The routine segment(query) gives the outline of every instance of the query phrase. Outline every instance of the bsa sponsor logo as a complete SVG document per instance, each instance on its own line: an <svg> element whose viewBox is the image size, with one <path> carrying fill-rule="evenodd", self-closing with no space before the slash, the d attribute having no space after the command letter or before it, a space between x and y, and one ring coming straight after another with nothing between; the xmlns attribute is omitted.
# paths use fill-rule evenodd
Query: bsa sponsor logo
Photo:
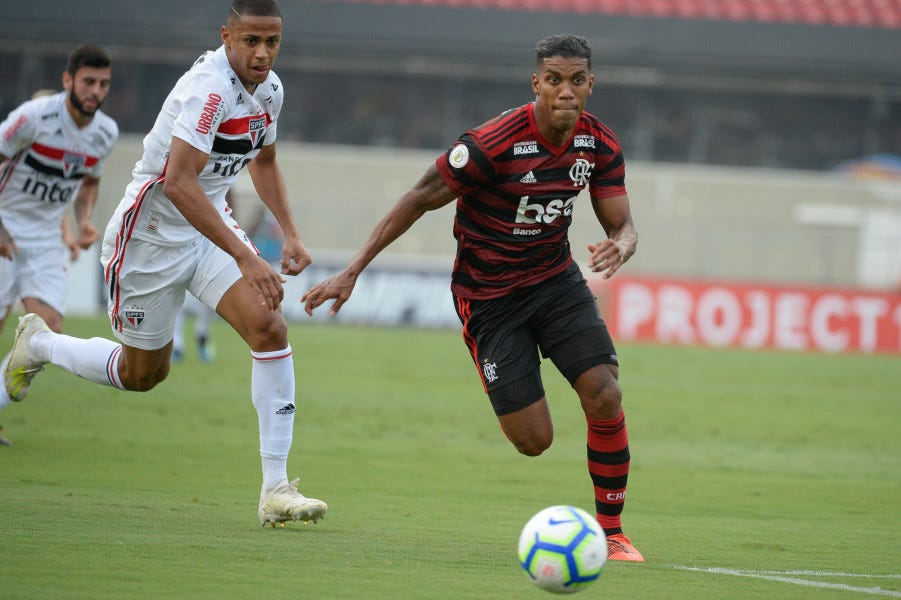
<svg viewBox="0 0 901 600"><path fill-rule="evenodd" d="M86 163L86 160L84 156L64 152L63 159L63 172L65 177L68 178L77 170L83 169Z"/></svg>
<svg viewBox="0 0 901 600"><path fill-rule="evenodd" d="M573 183L574 187L584 187L588 182L591 176L595 163L589 163L586 159L578 158L569 171L569 175Z"/></svg>
<svg viewBox="0 0 901 600"><path fill-rule="evenodd" d="M3 137L4 141L10 141L18 132L21 128L28 120L25 115L20 115L16 121L3 133Z"/></svg>
<svg viewBox="0 0 901 600"><path fill-rule="evenodd" d="M551 200L545 204L537 203L529 203L530 196L523 196L517 210L515 223L520 224L534 224L539 223L550 224L561 216L567 217L571 216L576 196L567 200L557 199Z"/></svg>
<svg viewBox="0 0 901 600"><path fill-rule="evenodd" d="M595 149L595 137L588 135L577 135L574 139L573 144L574 148L588 148Z"/></svg>
<svg viewBox="0 0 901 600"><path fill-rule="evenodd" d="M514 156L537 154L539 153L537 142L533 141L522 141L514 144L513 150Z"/></svg>
<svg viewBox="0 0 901 600"><path fill-rule="evenodd" d="M463 167L469 162L469 151L466 145L462 144L457 144L451 151L449 155L449 162L451 166L458 169Z"/></svg>
<svg viewBox="0 0 901 600"><path fill-rule="evenodd" d="M59 117L59 112L57 111L53 111L55 112L46 113L41 116L42 121L45 121Z"/></svg>
<svg viewBox="0 0 901 600"><path fill-rule="evenodd" d="M265 133L266 125L266 118L265 115L258 117L250 119L248 126L250 136L253 147L256 147L257 142L260 135Z"/></svg>
<svg viewBox="0 0 901 600"><path fill-rule="evenodd" d="M214 121L221 106L222 97L215 93L210 93L204 106L202 112L195 130L200 133L205 135L210 133Z"/></svg>

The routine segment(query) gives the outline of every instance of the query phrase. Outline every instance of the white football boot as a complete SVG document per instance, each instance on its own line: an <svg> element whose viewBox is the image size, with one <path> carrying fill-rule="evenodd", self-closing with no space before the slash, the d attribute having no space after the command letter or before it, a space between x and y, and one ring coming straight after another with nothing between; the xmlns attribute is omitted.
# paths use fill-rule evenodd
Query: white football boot
<svg viewBox="0 0 901 600"><path fill-rule="evenodd" d="M298 478L290 482L286 482L273 488L267 492L262 491L259 505L258 514L261 525L269 524L274 527L278 524L284 525L286 521L299 520L306 522L311 521L316 522L324 516L328 508L326 502L313 498L308 498L297 491Z"/></svg>
<svg viewBox="0 0 901 600"><path fill-rule="evenodd" d="M30 313L20 317L11 351L3 373L3 377L7 393L10 399L14 401L23 401L28 393L33 379L46 365L48 361L35 359L30 350L30 341L35 334L42 331L50 332L50 329L41 317L34 313Z"/></svg>

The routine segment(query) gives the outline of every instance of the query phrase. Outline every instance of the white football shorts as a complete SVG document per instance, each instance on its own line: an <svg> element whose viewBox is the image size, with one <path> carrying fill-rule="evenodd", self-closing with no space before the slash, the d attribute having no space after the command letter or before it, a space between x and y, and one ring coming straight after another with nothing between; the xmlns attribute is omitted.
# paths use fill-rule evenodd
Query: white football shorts
<svg viewBox="0 0 901 600"><path fill-rule="evenodd" d="M101 255L108 295L108 310L114 334L126 345L146 350L160 349L173 340L176 314L184 302L186 289L214 311L225 292L243 276L234 259L208 239L202 236L187 245L162 245L135 238L128 240L124 253L117 259L113 269L108 268L115 253L115 228L109 228L105 236ZM255 249L243 231L235 227L236 234L250 247Z"/></svg>
<svg viewBox="0 0 901 600"><path fill-rule="evenodd" d="M0 317L6 314L18 298L36 298L47 304L61 315L65 314L68 279L64 246L60 245L53 247L21 249L12 259L0 258Z"/></svg>

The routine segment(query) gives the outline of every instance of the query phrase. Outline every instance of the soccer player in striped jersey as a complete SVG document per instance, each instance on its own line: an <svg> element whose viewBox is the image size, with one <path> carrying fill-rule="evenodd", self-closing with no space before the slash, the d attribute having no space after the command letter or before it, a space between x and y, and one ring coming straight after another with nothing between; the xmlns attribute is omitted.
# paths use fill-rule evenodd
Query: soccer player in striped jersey
<svg viewBox="0 0 901 600"><path fill-rule="evenodd" d="M378 253L404 233L422 215L457 200L453 233L459 244L452 276L452 289L465 340L504 434L523 455L536 456L551 446L553 426L539 370L540 356L549 357L575 390L586 415L588 470L593 483L597 518L608 536L608 559L643 562L643 558L623 532L621 522L630 457L618 377L618 357L594 298L571 253L567 232L579 193L587 188L594 212L607 236L603 241L588 244L588 267L609 279L635 253L637 241L624 180L624 161L616 135L584 108L594 84L588 40L571 34L543 38L536 47L536 72L531 76L535 102L509 111L464 134L383 217L367 241L345 269L311 288L301 299L308 314L328 300L335 300L329 312L335 315L350 296L359 275Z"/></svg>
<svg viewBox="0 0 901 600"><path fill-rule="evenodd" d="M35 375L49 362L91 381L124 390L147 391L164 380L170 369L175 314L188 290L224 318L248 344L252 362L250 395L258 416L263 479L257 516L263 525L295 520L316 521L324 515L328 506L320 500L303 496L297 489L297 480L288 482L286 464L292 442L295 407L295 377L286 321L281 311L284 275L297 275L312 261L297 231L275 149L277 125L284 94L280 79L272 70L282 39L282 14L273 0L232 0L225 25L220 30L222 46L201 56L173 87L144 142L144 152L133 171L133 179L107 227L101 253L113 331L122 343L103 338L82 339L51 332L37 315L28 314L21 318L12 350L2 378L12 400L23 400ZM230 214L225 195L246 165L258 195L274 214L285 236L280 275L258 253Z"/></svg>
<svg viewBox="0 0 901 600"><path fill-rule="evenodd" d="M0 126L0 286L0 331L17 297L27 312L38 314L54 332L61 332L68 284L66 265L67 246L75 257L78 249L86 249L97 240L98 232L91 219L96 204L103 167L118 138L118 128L115 121L100 109L108 94L111 80L111 61L104 49L91 45L80 45L70 53L62 79L64 90L60 92L42 90L11 112ZM73 238L65 212L71 204L74 210L77 233ZM0 385L0 410L12 401ZM6 363L5 357L0 363L0 373Z"/></svg>

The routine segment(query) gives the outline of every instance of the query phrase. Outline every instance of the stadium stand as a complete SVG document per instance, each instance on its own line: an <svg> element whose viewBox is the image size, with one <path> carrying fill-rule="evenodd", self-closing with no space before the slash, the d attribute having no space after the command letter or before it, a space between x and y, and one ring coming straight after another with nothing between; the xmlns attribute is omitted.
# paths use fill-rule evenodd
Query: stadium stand
<svg viewBox="0 0 901 600"><path fill-rule="evenodd" d="M287 26L277 69L289 93L291 109L281 118L279 137L328 144L432 149L445 147L466 127L530 99L531 48L542 35L565 31L586 35L593 43L598 89L589 106L617 131L631 159L660 162L829 170L850 159L879 154L901 155L901 34L901 0L294 0L281 2ZM220 43L209 21L220 21L222 0L158 0L151 5L90 0L62 4L55 0L31 0L26 3L6 3L0 25L0 109L9 110L38 88L56 86L67 53L75 42L89 40L109 47L116 61L114 91L107 106L125 132L145 132L171 84L202 51Z"/></svg>
<svg viewBox="0 0 901 600"><path fill-rule="evenodd" d="M897 28L901 27L901 0L345 0L349 2L430 6L445 6L515 10L594 14L667 19L675 18L682 19L798 23L812 25Z"/></svg>

